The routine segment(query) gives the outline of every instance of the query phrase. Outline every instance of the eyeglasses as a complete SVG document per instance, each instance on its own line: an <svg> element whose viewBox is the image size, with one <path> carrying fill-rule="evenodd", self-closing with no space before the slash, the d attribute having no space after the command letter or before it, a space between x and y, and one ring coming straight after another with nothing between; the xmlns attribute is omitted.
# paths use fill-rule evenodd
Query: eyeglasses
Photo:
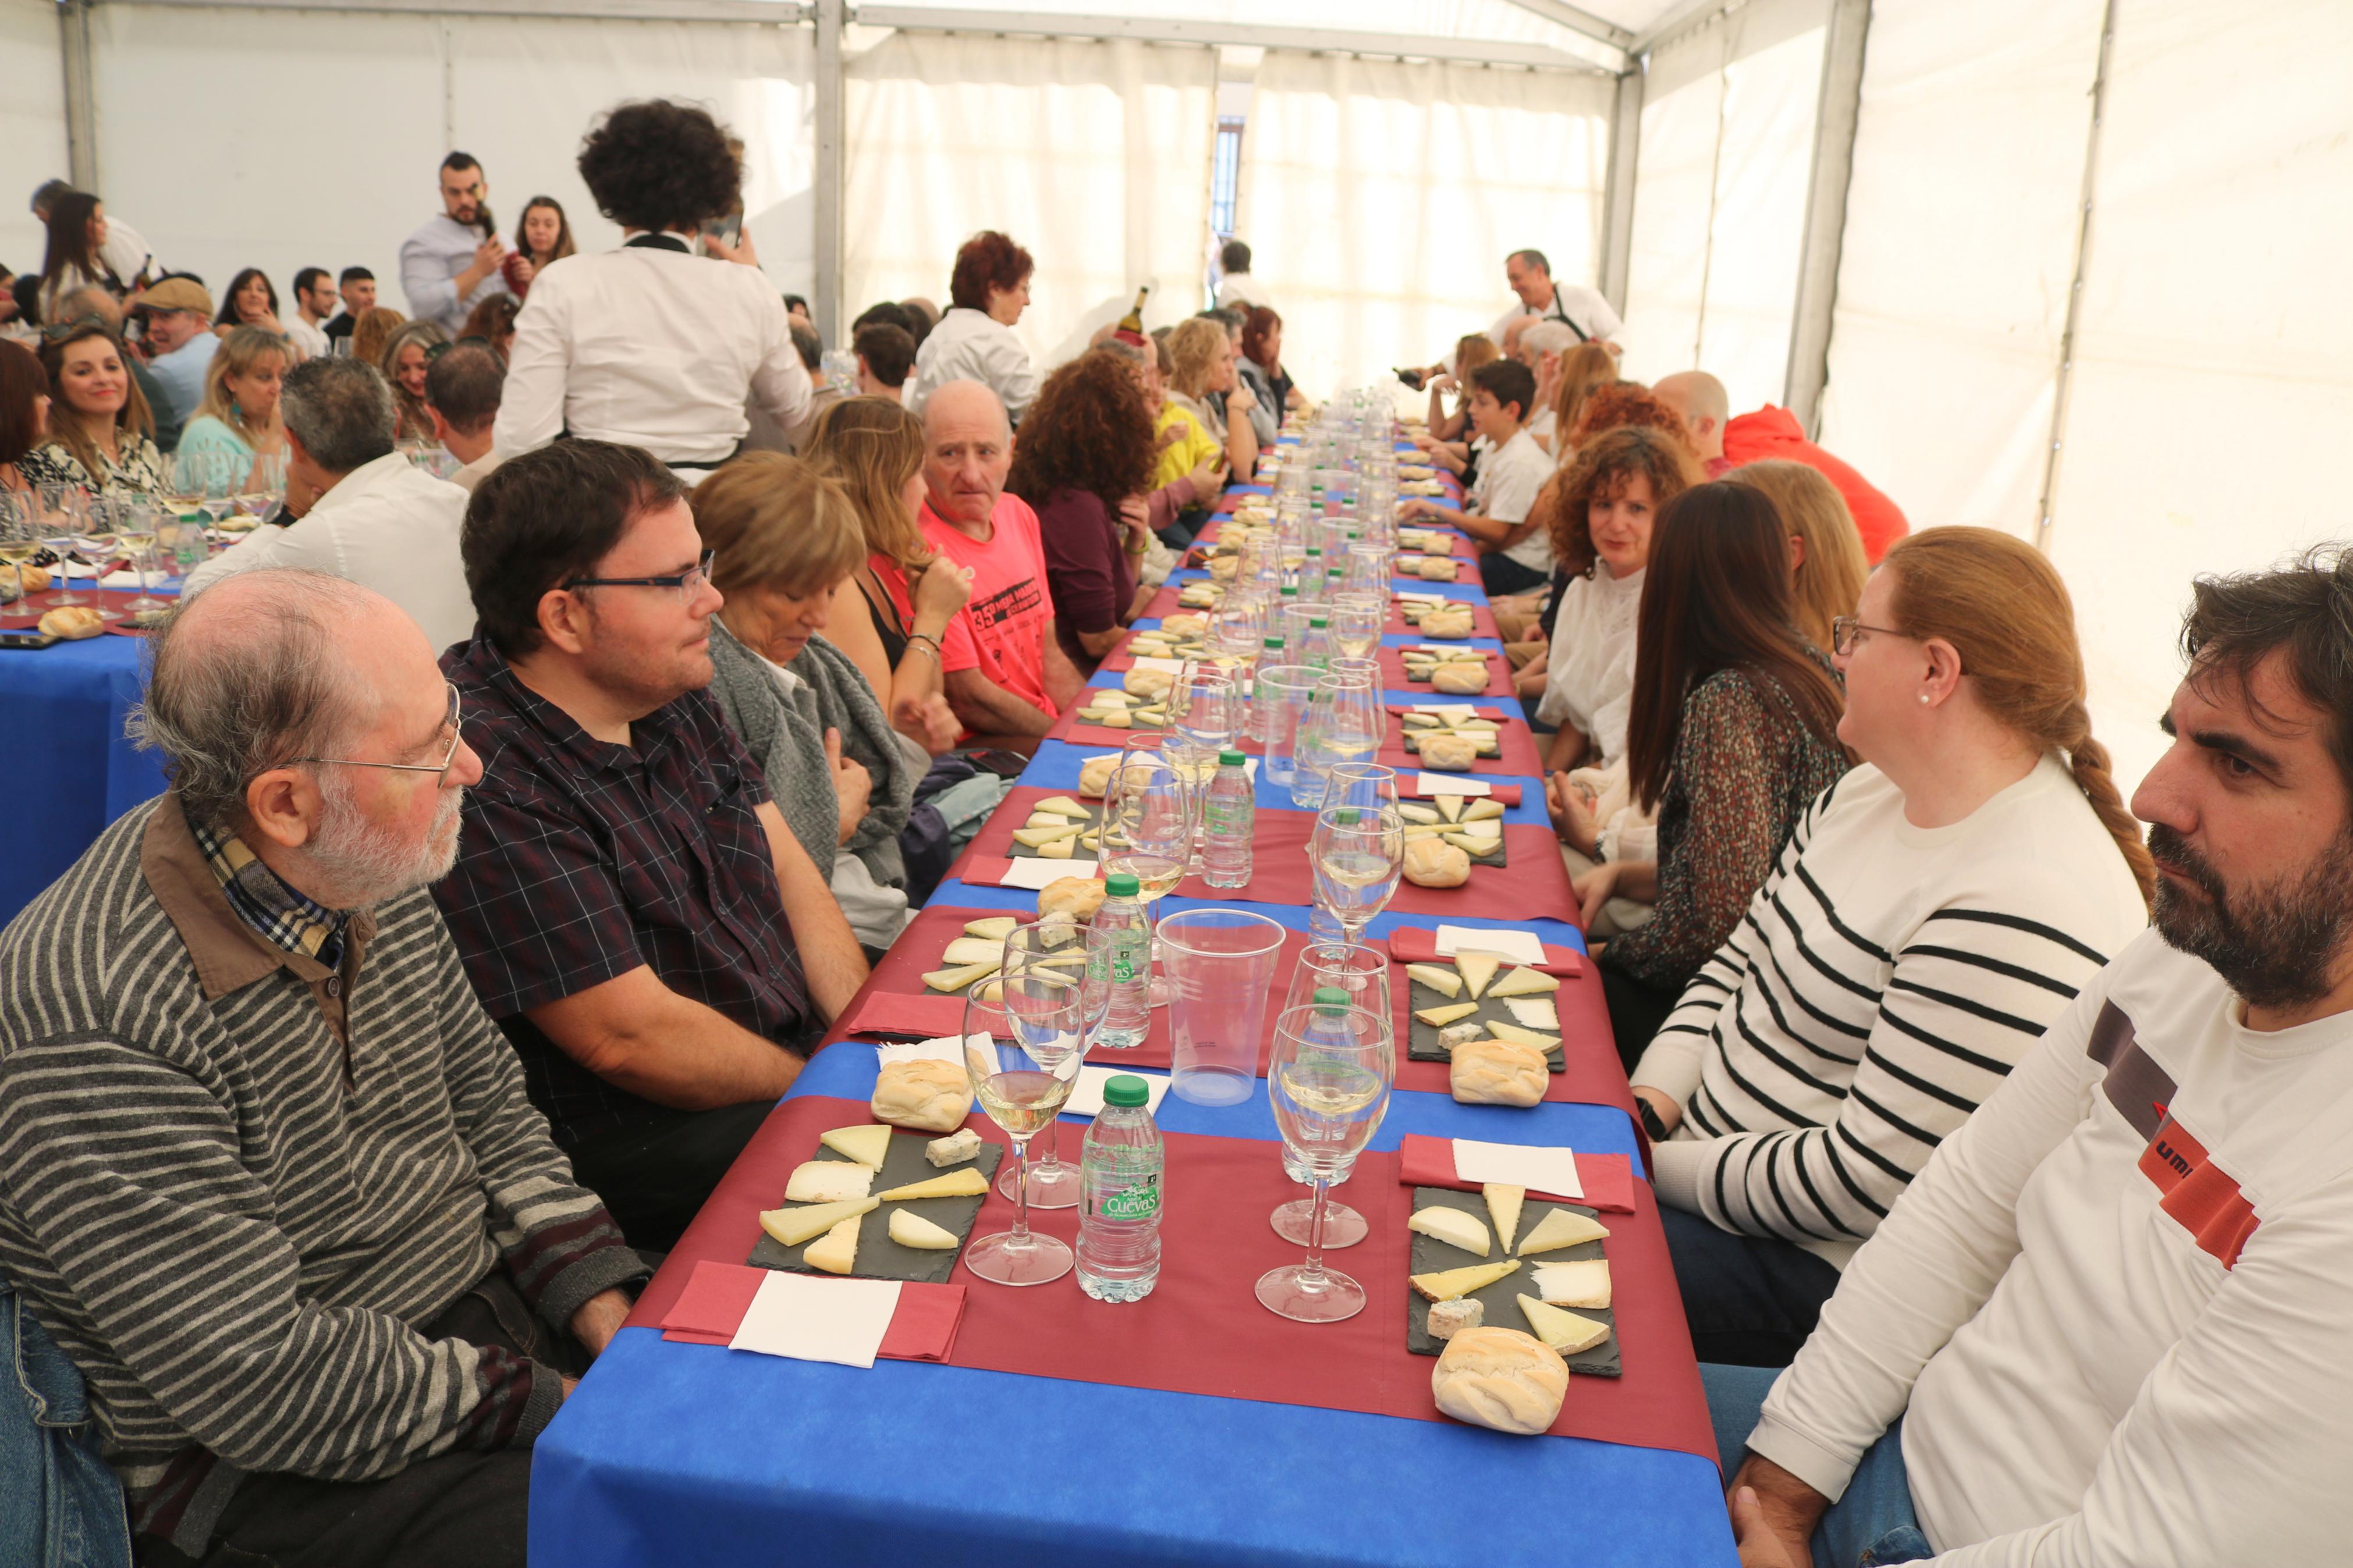
<svg viewBox="0 0 2353 1568"><path fill-rule="evenodd" d="M1866 632L1908 638L1911 635L1894 629L1865 625L1853 616L1833 617L1832 626L1833 652L1842 657L1852 654L1860 633Z"/></svg>
<svg viewBox="0 0 2353 1568"><path fill-rule="evenodd" d="M588 577L570 579L558 585L564 590L607 586L642 586L672 589L682 604L711 583L715 561L715 551L706 551L696 566L681 574L621 578L601 578Z"/></svg>
<svg viewBox="0 0 2353 1568"><path fill-rule="evenodd" d="M426 772L444 777L454 762L456 753L462 742L460 728L460 694L453 683L447 686L448 700L448 713L445 722L449 733L449 748L440 762L435 764L408 764L312 756L298 757L290 761L297 763L368 767L398 771Z"/></svg>

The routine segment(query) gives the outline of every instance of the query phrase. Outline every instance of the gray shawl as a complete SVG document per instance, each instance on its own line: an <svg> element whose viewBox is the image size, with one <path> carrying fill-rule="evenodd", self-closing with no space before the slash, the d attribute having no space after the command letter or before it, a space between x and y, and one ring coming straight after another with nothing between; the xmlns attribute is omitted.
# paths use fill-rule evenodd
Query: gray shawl
<svg viewBox="0 0 2353 1568"><path fill-rule="evenodd" d="M712 693L748 752L760 763L783 816L818 868L828 874L838 853L856 854L881 886L903 887L906 875L897 837L908 821L919 779L861 671L822 637L813 637L790 668L802 687L789 696L764 659L734 637L714 615L709 650L715 669ZM864 765L873 779L868 814L847 846L839 845L839 799L825 761L823 736L828 727L840 731L843 755Z"/></svg>

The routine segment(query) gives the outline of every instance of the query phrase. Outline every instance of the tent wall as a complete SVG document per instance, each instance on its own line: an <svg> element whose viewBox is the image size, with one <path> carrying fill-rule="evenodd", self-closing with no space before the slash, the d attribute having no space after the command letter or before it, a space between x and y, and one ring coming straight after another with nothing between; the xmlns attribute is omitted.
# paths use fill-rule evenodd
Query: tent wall
<svg viewBox="0 0 2353 1568"><path fill-rule="evenodd" d="M919 296L949 304L949 267L957 247L974 232L989 227L1007 232L1035 257L1031 304L1017 330L1039 365L1050 365L1083 349L1089 331L1124 313L1139 284L1154 285L1153 325L1181 319L1196 310L1208 226L1208 167L1215 121L1216 54L1208 48L902 32L848 59L844 253L845 305L851 315L873 301Z"/></svg>
<svg viewBox="0 0 2353 1568"><path fill-rule="evenodd" d="M0 0L0 79L8 83L8 92L0 95L0 145L9 152L9 177L0 184L0 261L17 272L37 272L43 262L46 230L30 214L26 204L35 184L52 174L65 176L69 164L62 52L57 8L51 0Z"/></svg>
<svg viewBox="0 0 2353 1568"><path fill-rule="evenodd" d="M1259 66L1244 149L1240 226L1254 249L1253 268L1285 319L1285 363L1303 384L1319 390L1385 378L1391 366L1430 363L1448 352L1454 338L1493 320L1509 298L1502 284L1502 258L1514 247L1542 248L1562 279L1596 282L1615 80L1596 75L1269 51Z"/></svg>

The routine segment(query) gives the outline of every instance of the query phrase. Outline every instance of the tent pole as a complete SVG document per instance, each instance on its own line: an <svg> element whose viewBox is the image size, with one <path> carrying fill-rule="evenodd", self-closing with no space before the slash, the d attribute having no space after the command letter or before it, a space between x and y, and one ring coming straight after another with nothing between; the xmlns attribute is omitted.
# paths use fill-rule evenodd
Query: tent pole
<svg viewBox="0 0 2353 1568"><path fill-rule="evenodd" d="M99 184L98 149L88 0L62 0L57 8L60 29L66 129L69 153L69 175L76 188L86 191L95 190Z"/></svg>
<svg viewBox="0 0 2353 1568"><path fill-rule="evenodd" d="M845 159L845 88L842 56L845 0L815 0L815 156L813 200L815 268L812 306L818 335L827 343L841 346L840 329L845 326L843 258Z"/></svg>
<svg viewBox="0 0 2353 1568"><path fill-rule="evenodd" d="M2106 0L2102 23L2084 166L2077 245L2055 380L2052 432L2036 521L2035 545L2047 555L2054 525L2053 510L2071 391L2072 368L2082 309L2093 226L2093 209L2112 48L2116 23L2117 0Z"/></svg>
<svg viewBox="0 0 2353 1568"><path fill-rule="evenodd" d="M1811 437L1820 434L1820 399L1827 382L1827 365L1853 152L1856 142L1871 0L1834 0L1827 31L1806 222L1785 384L1784 403Z"/></svg>
<svg viewBox="0 0 2353 1568"><path fill-rule="evenodd" d="M1641 114L1646 87L1646 65L1638 58L1619 79L1606 185L1599 289L1613 310L1623 317L1626 306Z"/></svg>

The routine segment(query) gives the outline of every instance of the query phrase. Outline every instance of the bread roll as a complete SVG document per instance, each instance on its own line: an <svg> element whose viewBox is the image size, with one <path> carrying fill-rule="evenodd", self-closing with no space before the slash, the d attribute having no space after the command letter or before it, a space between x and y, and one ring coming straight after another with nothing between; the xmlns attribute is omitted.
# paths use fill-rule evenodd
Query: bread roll
<svg viewBox="0 0 2353 1568"><path fill-rule="evenodd" d="M1091 920L1105 898L1106 882L1095 878L1067 877L1050 883L1039 894L1039 906L1040 916L1065 914L1082 924Z"/></svg>
<svg viewBox="0 0 2353 1568"><path fill-rule="evenodd" d="M1232 555L1217 555L1210 558L1206 565L1212 580L1221 583L1229 582L1235 577L1240 564L1240 557Z"/></svg>
<svg viewBox="0 0 2353 1568"><path fill-rule="evenodd" d="M1527 1107L1541 1103L1549 1083L1546 1054L1533 1047L1500 1040L1472 1041L1454 1049L1450 1063L1450 1088L1456 1102L1470 1104L1495 1104Z"/></svg>
<svg viewBox="0 0 2353 1568"><path fill-rule="evenodd" d="M1439 1411L1457 1420L1514 1435L1539 1435L1547 1431L1558 1415L1567 1390L1570 1372L1562 1357L1531 1335L1516 1330L1483 1326L1462 1330L1453 1336L1433 1367L1431 1387Z"/></svg>
<svg viewBox="0 0 2353 1568"><path fill-rule="evenodd" d="M974 1096L965 1069L959 1064L933 1058L888 1063L881 1068L870 1101L870 1110L877 1121L911 1130L944 1133L957 1130L970 1113Z"/></svg>
<svg viewBox="0 0 2353 1568"><path fill-rule="evenodd" d="M53 608L44 614L37 624L41 634L66 639L77 639L93 637L103 631L105 623L99 612L88 606L76 605Z"/></svg>
<svg viewBox="0 0 2353 1568"><path fill-rule="evenodd" d="M1197 614L1178 614L1166 616L1161 621L1160 631L1164 637L1172 639L1206 635L1208 625L1207 617Z"/></svg>
<svg viewBox="0 0 2353 1568"><path fill-rule="evenodd" d="M1426 611L1419 620L1418 628L1422 635L1443 640L1465 638L1471 636L1474 622L1470 608L1449 608Z"/></svg>
<svg viewBox="0 0 2353 1568"><path fill-rule="evenodd" d="M1469 879L1470 858L1464 850L1441 839L1423 838L1406 844L1402 867L1405 879L1418 886L1431 888L1450 888L1462 885Z"/></svg>
<svg viewBox="0 0 2353 1568"><path fill-rule="evenodd" d="M1434 690L1451 694L1477 694L1485 692L1488 683L1488 672L1484 662L1458 661L1440 663L1431 673L1430 683Z"/></svg>
<svg viewBox="0 0 2353 1568"><path fill-rule="evenodd" d="M1451 554L1445 556L1427 556L1413 563L1417 575L1423 580L1448 582L1456 582L1456 569Z"/></svg>
<svg viewBox="0 0 2353 1568"><path fill-rule="evenodd" d="M1472 767L1480 749L1477 740L1470 736L1451 733L1425 734L1418 741L1418 754L1421 765L1428 769L1440 771L1467 771Z"/></svg>
<svg viewBox="0 0 2353 1568"><path fill-rule="evenodd" d="M1123 676L1122 688L1125 692L1146 699L1162 699L1167 695L1173 683L1171 675L1164 670L1132 668Z"/></svg>
<svg viewBox="0 0 2353 1568"><path fill-rule="evenodd" d="M1079 794L1089 798L1103 798L1119 763L1119 753L1105 753L1089 758L1082 766L1079 782Z"/></svg>

